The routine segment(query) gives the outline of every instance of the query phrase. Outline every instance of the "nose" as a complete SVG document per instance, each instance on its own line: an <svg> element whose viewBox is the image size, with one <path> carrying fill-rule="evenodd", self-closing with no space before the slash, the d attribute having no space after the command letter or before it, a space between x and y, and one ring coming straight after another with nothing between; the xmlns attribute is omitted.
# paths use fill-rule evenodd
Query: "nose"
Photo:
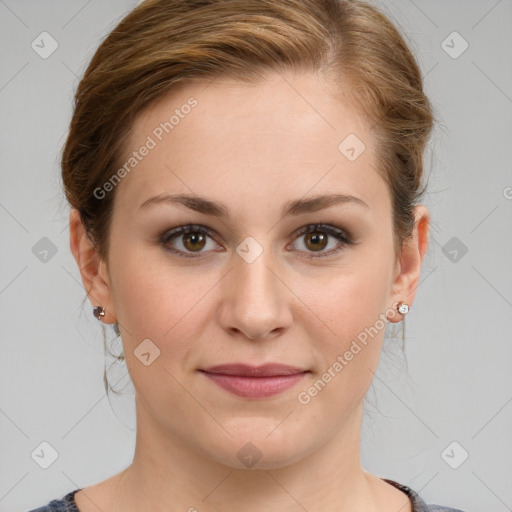
<svg viewBox="0 0 512 512"><path fill-rule="evenodd" d="M234 266L224 281L223 287L222 302L220 306L220 320L222 327L232 335L238 335L253 340L260 340L272 338L280 335L291 326L292 320L291 301L293 294L290 290L289 285L278 270L278 266L269 249L265 248L260 256L254 261L249 263L235 253L234 258Z"/></svg>

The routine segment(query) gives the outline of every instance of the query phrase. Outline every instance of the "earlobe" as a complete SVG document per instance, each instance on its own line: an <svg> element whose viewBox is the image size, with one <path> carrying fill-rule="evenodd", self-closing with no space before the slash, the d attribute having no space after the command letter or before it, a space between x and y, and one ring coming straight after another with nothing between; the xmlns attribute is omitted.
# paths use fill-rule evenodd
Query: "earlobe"
<svg viewBox="0 0 512 512"><path fill-rule="evenodd" d="M93 307L101 306L106 313L100 319L105 323L115 323L117 320L113 305L110 285L107 272L105 267L106 263L101 259L88 235L82 222L79 213L76 209L72 208L70 215L70 249L77 263L81 276L82 282Z"/></svg>

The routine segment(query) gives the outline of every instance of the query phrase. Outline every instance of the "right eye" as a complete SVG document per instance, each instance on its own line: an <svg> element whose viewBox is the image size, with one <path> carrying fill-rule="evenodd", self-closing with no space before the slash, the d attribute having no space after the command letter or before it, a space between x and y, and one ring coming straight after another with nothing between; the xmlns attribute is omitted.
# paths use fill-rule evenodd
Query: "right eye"
<svg viewBox="0 0 512 512"><path fill-rule="evenodd" d="M213 239L213 232L207 227L200 225L191 224L189 225L181 226L164 233L161 238L161 243L165 249L170 251L180 256L192 258L201 257L202 254L209 251L203 251L204 247L207 246L207 238ZM179 242L180 248L176 247L175 239ZM214 247L219 245L214 243Z"/></svg>

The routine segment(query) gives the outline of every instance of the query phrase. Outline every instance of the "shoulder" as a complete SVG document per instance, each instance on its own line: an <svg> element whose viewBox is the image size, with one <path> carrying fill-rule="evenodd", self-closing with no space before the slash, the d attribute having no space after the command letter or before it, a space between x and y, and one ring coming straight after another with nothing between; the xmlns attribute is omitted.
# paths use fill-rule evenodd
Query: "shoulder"
<svg viewBox="0 0 512 512"><path fill-rule="evenodd" d="M74 495L81 489L75 489L60 499L56 499L52 501L46 505L30 511L28 512L80 512L76 505L74 499Z"/></svg>
<svg viewBox="0 0 512 512"><path fill-rule="evenodd" d="M409 498L411 502L412 506L412 512L465 512L464 510L458 509L442 506L434 504L427 504L422 498L419 494L412 489L404 485L389 479L383 479L383 480L396 487L406 494Z"/></svg>

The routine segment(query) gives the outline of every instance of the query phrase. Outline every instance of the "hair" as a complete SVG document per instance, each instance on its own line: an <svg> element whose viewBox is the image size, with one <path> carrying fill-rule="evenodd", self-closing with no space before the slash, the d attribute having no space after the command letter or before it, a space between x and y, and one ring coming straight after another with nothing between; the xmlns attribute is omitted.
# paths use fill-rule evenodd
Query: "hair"
<svg viewBox="0 0 512 512"><path fill-rule="evenodd" d="M289 70L320 73L329 78L333 91L348 100L369 123L375 146L379 172L388 185L392 202L393 241L396 255L411 236L415 222L413 209L423 194L423 154L434 124L433 108L423 90L422 74L417 61L395 25L378 8L363 0L145 0L127 14L102 42L93 56L76 90L73 115L61 159L63 185L68 203L79 212L82 223L101 258L108 260L110 228L116 189L99 199L93 192L111 178L122 163L125 144L138 114L179 84L224 75L255 84L270 71Z"/></svg>

